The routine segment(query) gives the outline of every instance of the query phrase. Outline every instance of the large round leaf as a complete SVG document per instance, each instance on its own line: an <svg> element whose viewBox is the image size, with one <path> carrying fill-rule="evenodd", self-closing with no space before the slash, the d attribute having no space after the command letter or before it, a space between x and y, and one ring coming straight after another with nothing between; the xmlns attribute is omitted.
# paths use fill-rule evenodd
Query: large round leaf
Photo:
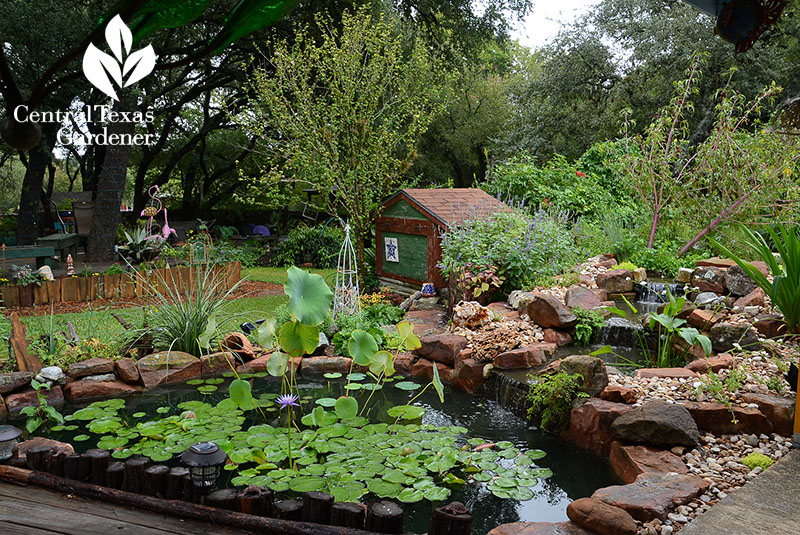
<svg viewBox="0 0 800 535"><path fill-rule="evenodd" d="M250 382L240 379L236 379L230 383L228 390L230 399L239 407L248 409L253 407L253 401Z"/></svg>
<svg viewBox="0 0 800 535"><path fill-rule="evenodd" d="M277 351L272 354L267 362L267 371L271 376L278 377L283 376L287 368L289 356L279 351Z"/></svg>
<svg viewBox="0 0 800 535"><path fill-rule="evenodd" d="M335 404L335 410L336 414L340 419L345 420L356 417L358 410L358 403L354 397L339 397Z"/></svg>
<svg viewBox="0 0 800 535"><path fill-rule="evenodd" d="M414 332L412 323L404 321L397 324L399 335L403 341L406 351L412 351L421 347L421 342Z"/></svg>
<svg viewBox="0 0 800 535"><path fill-rule="evenodd" d="M319 344L319 330L314 326L306 325L297 321L294 321L286 323L281 327L279 337L280 344L283 350L291 356L296 357L311 353L316 349Z"/></svg>
<svg viewBox="0 0 800 535"><path fill-rule="evenodd" d="M309 273L296 267L291 267L288 271L288 281L284 286L285 293L289 296L288 310L302 323L309 326L315 326L320 324L327 318L333 299L333 294L325 282L322 276Z"/></svg>
<svg viewBox="0 0 800 535"><path fill-rule="evenodd" d="M324 487L326 483L324 478L316 476L299 476L292 479L289 484L289 488L293 491L298 492L303 492L316 491Z"/></svg>
<svg viewBox="0 0 800 535"><path fill-rule="evenodd" d="M350 355L354 360L356 364L363 366L370 366L372 356L378 351L378 345L374 338L368 333L362 330L354 330L348 343L348 351Z"/></svg>
<svg viewBox="0 0 800 535"><path fill-rule="evenodd" d="M387 351L380 351L373 354L369 366L371 372L377 376L383 373L386 377L394 375L395 371L393 363L393 356Z"/></svg>

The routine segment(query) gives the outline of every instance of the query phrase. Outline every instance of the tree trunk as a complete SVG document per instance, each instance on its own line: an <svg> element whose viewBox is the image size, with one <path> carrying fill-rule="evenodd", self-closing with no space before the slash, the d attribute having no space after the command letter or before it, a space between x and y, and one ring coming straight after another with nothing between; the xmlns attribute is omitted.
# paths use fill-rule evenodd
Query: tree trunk
<svg viewBox="0 0 800 535"><path fill-rule="evenodd" d="M39 208L45 173L52 156L52 150L56 137L51 133L43 131L42 141L29 151L28 165L23 180L20 198L17 235L17 245L29 245L35 243L40 231Z"/></svg>
<svg viewBox="0 0 800 535"><path fill-rule="evenodd" d="M102 170L99 177L93 218L88 247L87 260L94 262L111 261L114 257L114 247L117 229L120 221L120 210L122 195L126 185L127 169L133 148L129 145L110 145L106 147ZM116 122L108 125L109 138L115 134L133 134L135 130L134 124L127 122ZM127 107L119 100L114 107L116 111L123 111Z"/></svg>

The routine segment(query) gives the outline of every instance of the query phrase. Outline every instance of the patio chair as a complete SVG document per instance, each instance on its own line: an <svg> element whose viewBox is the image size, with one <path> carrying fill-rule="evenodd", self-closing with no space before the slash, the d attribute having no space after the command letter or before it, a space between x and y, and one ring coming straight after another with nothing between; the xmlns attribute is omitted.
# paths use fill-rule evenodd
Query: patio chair
<svg viewBox="0 0 800 535"><path fill-rule="evenodd" d="M78 236L85 247L87 241L90 234L95 205L95 201L85 201L83 202L73 202L72 207L75 224L75 231Z"/></svg>

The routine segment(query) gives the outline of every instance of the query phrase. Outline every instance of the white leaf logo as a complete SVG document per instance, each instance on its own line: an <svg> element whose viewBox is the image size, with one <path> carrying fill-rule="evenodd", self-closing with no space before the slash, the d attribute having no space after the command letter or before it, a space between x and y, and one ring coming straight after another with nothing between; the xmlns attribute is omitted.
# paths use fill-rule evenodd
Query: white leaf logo
<svg viewBox="0 0 800 535"><path fill-rule="evenodd" d="M83 62L83 71L88 80L98 89L115 100L119 100L116 92L115 85L120 88L127 87L139 81L152 72L155 66L156 55L151 45L131 53L131 48L133 39L132 34L118 14L108 24L105 31L105 35L108 45L114 56L105 53L90 43L84 55Z"/></svg>

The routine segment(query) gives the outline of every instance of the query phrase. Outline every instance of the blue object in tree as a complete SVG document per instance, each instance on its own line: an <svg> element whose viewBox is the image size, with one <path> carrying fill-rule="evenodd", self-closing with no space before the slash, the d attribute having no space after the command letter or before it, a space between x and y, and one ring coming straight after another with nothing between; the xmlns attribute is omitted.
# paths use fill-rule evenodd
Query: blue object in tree
<svg viewBox="0 0 800 535"><path fill-rule="evenodd" d="M716 18L716 33L722 38L734 44L736 52L740 53L749 50L758 39L769 27L777 22L787 3L787 0L683 0L698 9Z"/></svg>

